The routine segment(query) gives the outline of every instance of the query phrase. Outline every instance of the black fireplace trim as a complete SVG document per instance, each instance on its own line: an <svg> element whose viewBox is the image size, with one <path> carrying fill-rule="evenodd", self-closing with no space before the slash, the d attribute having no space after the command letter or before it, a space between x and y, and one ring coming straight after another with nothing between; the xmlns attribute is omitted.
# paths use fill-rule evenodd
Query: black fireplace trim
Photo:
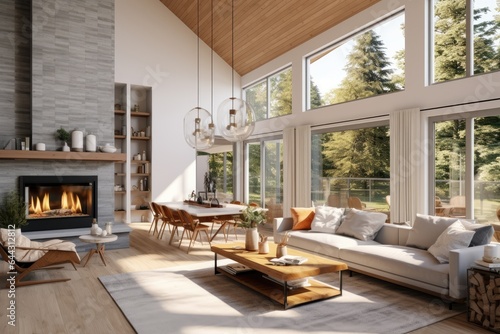
<svg viewBox="0 0 500 334"><path fill-rule="evenodd" d="M22 227L22 232L32 231L66 229L89 227L90 229L93 219L98 217L98 177L94 175L81 175L59 176L35 175L37 176L19 176L19 192L26 202L24 187L29 184L47 185L45 186L55 185L63 183L70 184L88 184L92 183L92 200L93 198L92 212L89 212L89 216L83 217L76 217L66 218L64 224L60 224L60 220L65 218L46 219L30 219L28 224ZM38 222L44 221L43 227Z"/></svg>

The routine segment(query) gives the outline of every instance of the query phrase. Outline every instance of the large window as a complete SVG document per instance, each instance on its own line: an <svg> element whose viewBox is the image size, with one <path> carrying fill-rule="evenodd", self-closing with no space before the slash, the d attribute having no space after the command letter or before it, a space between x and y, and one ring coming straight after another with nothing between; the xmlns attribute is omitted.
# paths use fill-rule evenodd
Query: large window
<svg viewBox="0 0 500 334"><path fill-rule="evenodd" d="M454 118L450 117L431 119L431 125L433 129L434 151L433 167L434 173L434 197L430 203L436 215L455 217L473 218L483 223L493 223L499 221L500 196L500 110L479 113L462 115Z"/></svg>
<svg viewBox="0 0 500 334"><path fill-rule="evenodd" d="M369 209L387 212L389 208L388 197L390 190L390 142L389 125L377 125L372 127L353 129L342 129L331 132L317 131L312 133L312 200L315 205L325 204L336 207L352 207L360 209Z"/></svg>
<svg viewBox="0 0 500 334"><path fill-rule="evenodd" d="M282 139L267 139L259 141L246 143L246 154L247 160L246 177L247 201L256 203L261 206L268 208L268 221L271 222L273 217L281 217L283 214L282 210L283 188L283 143Z"/></svg>
<svg viewBox="0 0 500 334"><path fill-rule="evenodd" d="M248 87L243 89L244 97L254 110L257 120L261 120L274 117L291 114L292 112L292 69L289 67L258 82Z"/></svg>
<svg viewBox="0 0 500 334"><path fill-rule="evenodd" d="M197 165L197 172L200 178L197 191L206 191L206 184L207 179L210 180L211 186L209 191L213 192L215 189L216 195L220 202L229 202L233 200L233 152L231 151L225 151L218 153L210 153L198 152ZM210 197L209 193L206 197Z"/></svg>
<svg viewBox="0 0 500 334"><path fill-rule="evenodd" d="M433 0L433 20L430 20L433 24L433 57L434 63L433 82L440 82L498 70L500 66L499 48L500 44L500 6L496 0ZM470 34L468 27L470 26Z"/></svg>
<svg viewBox="0 0 500 334"><path fill-rule="evenodd" d="M404 50L404 12L401 12L375 25L370 28L333 45L307 58L307 82L308 90L307 109L313 109L319 107L368 97L395 91L403 90L405 85L404 72L405 57Z"/></svg>

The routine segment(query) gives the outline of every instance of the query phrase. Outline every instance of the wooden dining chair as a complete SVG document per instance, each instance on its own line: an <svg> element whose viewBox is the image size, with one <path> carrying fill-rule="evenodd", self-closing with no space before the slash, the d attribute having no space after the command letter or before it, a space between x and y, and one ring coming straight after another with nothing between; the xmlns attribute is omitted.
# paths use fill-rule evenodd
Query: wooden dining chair
<svg viewBox="0 0 500 334"><path fill-rule="evenodd" d="M359 197L349 197L348 200L348 204L349 208L354 208L359 210L363 210L366 209L366 204L360 201Z"/></svg>
<svg viewBox="0 0 500 334"><path fill-rule="evenodd" d="M183 227L183 222L179 216L178 212L175 211L164 205L159 206L163 216L164 217L171 228L170 233L169 245L172 243L174 235L177 234L178 237L179 235L178 227Z"/></svg>
<svg viewBox="0 0 500 334"><path fill-rule="evenodd" d="M157 237L158 239L162 239L165 230L168 224L168 218L163 215L162 206L158 204L153 202L153 206L155 211L158 215L157 220L157 225L161 222L160 227L156 227L157 231ZM169 229L170 231L170 226Z"/></svg>
<svg viewBox="0 0 500 334"><path fill-rule="evenodd" d="M200 234L200 242L201 238L200 232L204 232L207 238L207 240L210 246L210 237L208 232L210 228L210 226L203 224L196 220L187 212L183 210L178 211L183 224L184 229L179 243L179 248L181 244L184 236L186 232L191 232L190 241L187 251L188 254L192 245L195 241Z"/></svg>
<svg viewBox="0 0 500 334"><path fill-rule="evenodd" d="M237 233L238 223L235 216L235 219L231 219L223 221L220 221L220 223L224 223L226 224L226 228L223 232L226 243L228 240L228 238L231 227L232 227L234 235L236 240L238 240ZM234 200L229 203L239 205L243 204L240 201Z"/></svg>
<svg viewBox="0 0 500 334"><path fill-rule="evenodd" d="M158 222L160 219L160 214L158 211L157 204L153 202L149 202L149 207L152 214L153 219L150 226L149 232L150 234L152 229L153 231L153 236L159 232L158 229Z"/></svg>

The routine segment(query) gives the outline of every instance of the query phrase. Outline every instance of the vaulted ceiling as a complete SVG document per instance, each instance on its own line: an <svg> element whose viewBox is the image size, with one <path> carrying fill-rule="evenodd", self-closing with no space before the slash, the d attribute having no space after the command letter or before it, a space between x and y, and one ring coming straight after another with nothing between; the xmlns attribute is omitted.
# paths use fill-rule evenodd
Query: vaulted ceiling
<svg viewBox="0 0 500 334"><path fill-rule="evenodd" d="M231 0L213 0L213 15L211 14L212 0L160 0L160 1L192 30L197 33L199 24L199 36L208 46L212 45L212 16L213 18L213 50L231 66L232 62L237 73L243 75L253 70L354 15L381 0L352 0L348 1L334 0L234 0L233 12ZM234 30L231 29L232 16L234 19ZM231 51L234 42L234 59ZM199 21L198 18L198 1L199 1Z"/></svg>

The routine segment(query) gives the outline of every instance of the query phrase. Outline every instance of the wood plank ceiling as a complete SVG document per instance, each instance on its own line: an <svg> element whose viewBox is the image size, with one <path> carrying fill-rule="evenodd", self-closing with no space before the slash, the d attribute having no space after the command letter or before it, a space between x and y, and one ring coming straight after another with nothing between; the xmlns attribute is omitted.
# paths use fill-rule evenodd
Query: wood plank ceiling
<svg viewBox="0 0 500 334"><path fill-rule="evenodd" d="M213 0L213 50L230 65L234 63L234 68L241 76L253 70L317 35L331 28L350 17L380 1L381 0L352 0L348 1L334 0L234 0L234 62L232 60L231 0ZM196 33L198 29L198 0L160 0L163 4ZM211 1L205 0L200 0L200 37L207 45L211 46Z"/></svg>

